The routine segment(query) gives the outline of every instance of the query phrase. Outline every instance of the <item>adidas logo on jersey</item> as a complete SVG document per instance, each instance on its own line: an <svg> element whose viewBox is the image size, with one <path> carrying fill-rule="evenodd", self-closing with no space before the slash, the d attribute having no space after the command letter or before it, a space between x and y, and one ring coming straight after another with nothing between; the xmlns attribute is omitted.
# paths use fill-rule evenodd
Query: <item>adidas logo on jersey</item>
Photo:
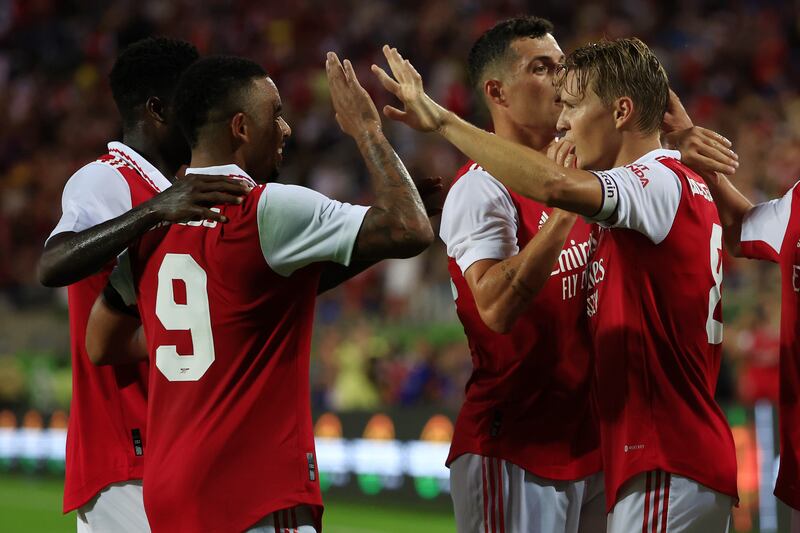
<svg viewBox="0 0 800 533"><path fill-rule="evenodd" d="M544 224L546 223L549 218L548 214L547 213L543 211L540 218L538 225L538 229L541 229Z"/></svg>

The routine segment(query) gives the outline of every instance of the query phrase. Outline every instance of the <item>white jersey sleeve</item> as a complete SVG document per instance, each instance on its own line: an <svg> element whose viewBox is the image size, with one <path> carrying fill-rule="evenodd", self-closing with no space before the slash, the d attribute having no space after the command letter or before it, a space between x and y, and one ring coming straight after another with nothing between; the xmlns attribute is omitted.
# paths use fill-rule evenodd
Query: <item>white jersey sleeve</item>
<svg viewBox="0 0 800 533"><path fill-rule="evenodd" d="M364 218L369 207L339 202L310 189L298 186L270 183L260 197L257 214L258 228L262 252L266 261L275 272L287 277L300 268L315 262L331 261L349 266L354 245Z"/></svg>
<svg viewBox="0 0 800 533"><path fill-rule="evenodd" d="M606 227L631 229L640 232L656 244L662 242L670 232L680 203L682 186L679 178L673 171L656 161L647 161L646 164L637 163L604 171L592 172L599 178L603 191L603 204L599 212L590 219Z"/></svg>
<svg viewBox="0 0 800 533"><path fill-rule="evenodd" d="M789 224L795 185L782 198L755 205L745 216L742 223L740 238L740 247L743 255L750 258L767 260L777 262L779 258L784 239Z"/></svg>
<svg viewBox="0 0 800 533"><path fill-rule="evenodd" d="M476 261L487 259L503 260L518 253L519 249L517 239L518 215L508 190L498 181L488 173L479 167L475 167L463 175L451 188L444 203L440 227L440 236L445 244L448 256L454 259L463 273Z"/></svg>
<svg viewBox="0 0 800 533"><path fill-rule="evenodd" d="M55 228L48 239L61 232L80 232L123 214L132 208L131 194L128 183L120 173L109 165L97 162L93 162L78 170L66 183L62 196L62 216Z"/></svg>

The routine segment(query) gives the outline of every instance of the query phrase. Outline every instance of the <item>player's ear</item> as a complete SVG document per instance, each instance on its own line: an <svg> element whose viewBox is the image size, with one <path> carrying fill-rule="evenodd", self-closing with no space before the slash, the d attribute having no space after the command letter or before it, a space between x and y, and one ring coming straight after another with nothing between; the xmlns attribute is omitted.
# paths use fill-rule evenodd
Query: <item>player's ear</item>
<svg viewBox="0 0 800 533"><path fill-rule="evenodd" d="M634 106L632 99L626 95L615 100L613 107L613 118L617 129L621 129L627 125L631 124L632 118L633 118Z"/></svg>
<svg viewBox="0 0 800 533"><path fill-rule="evenodd" d="M166 111L164 103L158 97L150 96L145 103L145 110L148 115L158 122L165 123L166 121Z"/></svg>
<svg viewBox="0 0 800 533"><path fill-rule="evenodd" d="M234 139L238 140L242 144L249 142L249 129L246 115L240 111L232 117L230 123L231 133Z"/></svg>
<svg viewBox="0 0 800 533"><path fill-rule="evenodd" d="M500 80L493 79L489 79L484 82L483 90L485 96L489 102L505 107L507 105L502 83Z"/></svg>

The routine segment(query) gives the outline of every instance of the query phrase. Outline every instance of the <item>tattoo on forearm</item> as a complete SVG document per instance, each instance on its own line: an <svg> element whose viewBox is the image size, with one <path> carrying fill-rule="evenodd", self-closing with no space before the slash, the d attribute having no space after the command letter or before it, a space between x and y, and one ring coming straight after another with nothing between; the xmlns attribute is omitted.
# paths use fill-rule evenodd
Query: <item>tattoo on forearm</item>
<svg viewBox="0 0 800 533"><path fill-rule="evenodd" d="M419 226L420 214L427 220L424 206L415 186L404 165L384 136L380 134L369 134L360 144L362 154L369 170L376 197L374 207L379 208L365 218L359 238L360 251L370 252L375 251L382 254L382 250L415 241L417 236L414 230Z"/></svg>
<svg viewBox="0 0 800 533"><path fill-rule="evenodd" d="M516 274L516 269L505 264L506 263L501 263L500 267L507 281L513 281Z"/></svg>

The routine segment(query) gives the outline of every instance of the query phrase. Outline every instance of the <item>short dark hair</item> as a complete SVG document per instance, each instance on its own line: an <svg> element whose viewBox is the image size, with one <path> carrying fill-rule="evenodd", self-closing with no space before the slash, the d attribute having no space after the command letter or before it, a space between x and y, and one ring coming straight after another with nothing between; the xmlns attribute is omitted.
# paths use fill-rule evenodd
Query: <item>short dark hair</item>
<svg viewBox="0 0 800 533"><path fill-rule="evenodd" d="M151 37L136 42L127 47L116 60L109 75L109 79L113 97L123 121L126 126L135 122L138 108L144 105L150 97L156 96L168 105L181 74L200 57L195 46L184 41L162 37Z"/></svg>
<svg viewBox="0 0 800 533"><path fill-rule="evenodd" d="M209 120L210 112L215 111L232 115L242 109L241 92L255 78L264 78L268 75L261 66L250 60L232 56L211 56L198 61L185 71L180 80L175 93L173 107L176 119L191 147L196 147L198 140L198 132Z"/></svg>
<svg viewBox="0 0 800 533"><path fill-rule="evenodd" d="M554 32L554 26L549 20L532 16L521 16L499 22L480 36L471 49L468 56L468 69L469 81L472 86L480 90L484 75L488 67L506 58L510 46L513 41L523 38L539 38Z"/></svg>
<svg viewBox="0 0 800 533"><path fill-rule="evenodd" d="M644 133L653 133L659 129L668 105L669 93L669 86L667 74L656 56L646 44L637 38L626 38L614 40L604 40L581 47L569 54L564 63L564 67L557 77L558 90L565 88L566 74L571 71L576 75L575 96L582 97L590 86L605 105L610 105L615 99L625 96L630 97L639 113L636 124Z"/></svg>

